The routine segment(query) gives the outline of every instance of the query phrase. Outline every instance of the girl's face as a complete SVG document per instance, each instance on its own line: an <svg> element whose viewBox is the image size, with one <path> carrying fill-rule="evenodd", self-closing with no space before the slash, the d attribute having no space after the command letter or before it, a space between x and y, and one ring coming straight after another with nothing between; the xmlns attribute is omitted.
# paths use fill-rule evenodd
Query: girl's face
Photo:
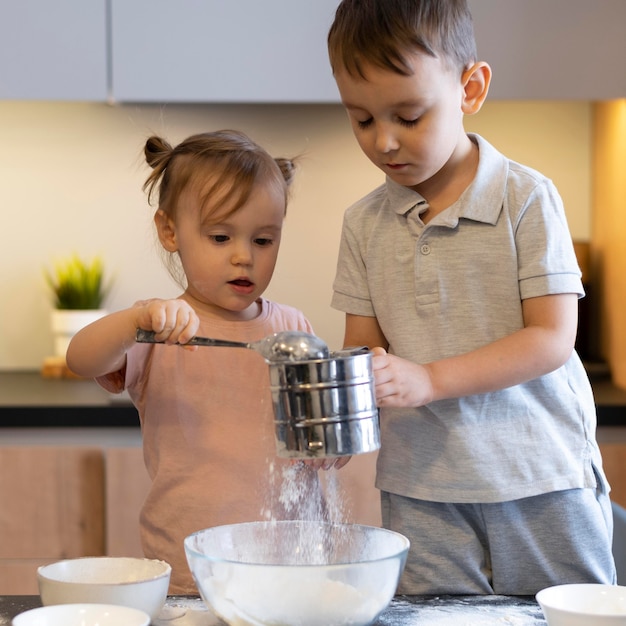
<svg viewBox="0 0 626 626"><path fill-rule="evenodd" d="M371 66L366 67L366 79L351 76L344 70L338 70L335 77L342 100L348 114L356 138L362 150L370 160L395 182L414 189L425 196L429 183L445 172L448 165L453 164L461 148L465 147L466 140L463 128L463 114L462 107L464 95L463 83L457 72L447 69L443 61L421 53L414 53L406 58L414 74L404 76L389 70Z"/></svg>
<svg viewBox="0 0 626 626"><path fill-rule="evenodd" d="M185 296L199 310L211 316L232 320L250 320L258 315L256 301L266 289L271 279L277 258L285 212L284 192L277 183L255 183L247 202L230 216L220 219L220 215L226 215L229 207L225 204L215 211L210 222L203 222L199 196L193 189L182 194L178 204L175 223L160 210L155 217L160 239L167 251L178 253L188 282Z"/></svg>

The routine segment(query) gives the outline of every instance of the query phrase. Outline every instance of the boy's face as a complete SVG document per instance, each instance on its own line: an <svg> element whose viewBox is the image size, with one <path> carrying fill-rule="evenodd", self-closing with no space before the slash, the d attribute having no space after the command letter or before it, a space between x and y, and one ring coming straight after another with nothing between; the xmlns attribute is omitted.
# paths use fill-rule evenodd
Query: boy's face
<svg viewBox="0 0 626 626"><path fill-rule="evenodd" d="M351 76L343 70L337 70L335 77L342 100L350 119L355 136L362 150L372 162L397 183L420 191L425 182L435 182L445 174L447 166L453 167L467 141L463 125L462 105L464 92L461 76L438 59L421 53L416 53L407 57L414 74L404 76L389 70L369 65L365 68L367 80Z"/></svg>

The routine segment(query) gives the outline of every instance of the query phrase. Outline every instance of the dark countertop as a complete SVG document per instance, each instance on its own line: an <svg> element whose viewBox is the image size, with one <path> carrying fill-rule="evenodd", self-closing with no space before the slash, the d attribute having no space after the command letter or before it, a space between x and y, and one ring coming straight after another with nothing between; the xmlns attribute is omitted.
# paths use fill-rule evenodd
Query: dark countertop
<svg viewBox="0 0 626 626"><path fill-rule="evenodd" d="M108 393L91 380L43 378L39 372L0 372L0 428L43 427L139 427L138 415L126 393L118 395ZM591 376L597 407L599 426L626 426L626 390L614 386L607 375Z"/></svg>
<svg viewBox="0 0 626 626"><path fill-rule="evenodd" d="M139 418L135 408L126 393L118 395L108 393L92 380L45 378L38 372L0 372L0 427L10 428L33 427L139 427Z"/></svg>
<svg viewBox="0 0 626 626"><path fill-rule="evenodd" d="M613 385L609 378L592 379L591 382L596 402L598 421L598 426L626 426L626 390Z"/></svg>
<svg viewBox="0 0 626 626"><path fill-rule="evenodd" d="M427 597L396 596L375 623L375 626L413 626L417 624L421 626L451 624L449 625L486 626L507 623L513 623L520 626L546 626L541 609L532 597L493 596L449 596ZM200 600L192 597L173 596L168 599L166 605L170 612L166 619L153 621L154 626L170 625L175 626L210 626L222 623L205 610ZM41 605L39 596L0 596L0 625L9 624L11 619L17 614ZM172 611L178 608L178 614Z"/></svg>

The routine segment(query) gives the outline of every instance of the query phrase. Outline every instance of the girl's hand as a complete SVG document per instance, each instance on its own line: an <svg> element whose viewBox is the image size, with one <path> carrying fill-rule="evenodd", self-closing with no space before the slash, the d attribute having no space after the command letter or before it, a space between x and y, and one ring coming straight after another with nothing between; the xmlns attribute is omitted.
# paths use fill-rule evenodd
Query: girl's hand
<svg viewBox="0 0 626 626"><path fill-rule="evenodd" d="M199 319L189 304L182 299L162 300L157 298L138 302L131 307L108 315L85 327L73 337L66 355L67 364L74 373L86 378L92 378L119 371L125 365L127 352L136 345L135 339L137 328L156 332L158 341L164 341L169 344L188 342L196 333L199 327ZM195 350L198 346L185 346L189 350Z"/></svg>
<svg viewBox="0 0 626 626"><path fill-rule="evenodd" d="M421 406L433 401L433 386L428 370L423 366L387 353L382 347L372 349L373 357L373 368L375 383L376 402L379 407L392 407L401 408Z"/></svg>
<svg viewBox="0 0 626 626"><path fill-rule="evenodd" d="M168 344L185 344L196 334L199 327L199 318L191 306L185 301L181 299L164 300L160 299L151 299L135 303L134 308L137 314L137 326L142 329L156 332L155 338ZM195 350L198 346L187 346L187 349Z"/></svg>
<svg viewBox="0 0 626 626"><path fill-rule="evenodd" d="M351 456L342 456L340 457L334 457L310 459L294 460L294 463L301 463L315 470L331 470L333 467L338 470L345 466L351 458Z"/></svg>

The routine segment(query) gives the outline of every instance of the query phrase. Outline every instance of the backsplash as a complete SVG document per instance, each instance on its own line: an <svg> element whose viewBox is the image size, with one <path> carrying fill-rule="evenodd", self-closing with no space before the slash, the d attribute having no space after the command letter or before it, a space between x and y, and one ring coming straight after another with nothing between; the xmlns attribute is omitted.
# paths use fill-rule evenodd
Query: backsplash
<svg viewBox="0 0 626 626"><path fill-rule="evenodd" d="M344 208L382 182L384 176L360 153L344 112L339 105L183 105L111 106L99 104L0 101L0 204L2 208L4 239L0 254L0 370L37 370L54 349L49 319L51 302L44 279L44 268L73 252L88 258L100 253L115 284L106 305L110 311L125 307L144 297L172 297L180 291L163 268L153 234L152 213L141 188L148 173L141 154L146 137L153 133L163 134L172 144L195 132L225 128L243 129L275 156L301 155L300 166L292 194L277 269L266 296L298 307L306 313L318 333L333 349L342 345L344 316L329 306ZM467 119L467 130L479 132L508 156L536 168L552 178L562 194L574 239L585 240L590 236L590 186L591 104L584 102L488 102L478 115Z"/></svg>

